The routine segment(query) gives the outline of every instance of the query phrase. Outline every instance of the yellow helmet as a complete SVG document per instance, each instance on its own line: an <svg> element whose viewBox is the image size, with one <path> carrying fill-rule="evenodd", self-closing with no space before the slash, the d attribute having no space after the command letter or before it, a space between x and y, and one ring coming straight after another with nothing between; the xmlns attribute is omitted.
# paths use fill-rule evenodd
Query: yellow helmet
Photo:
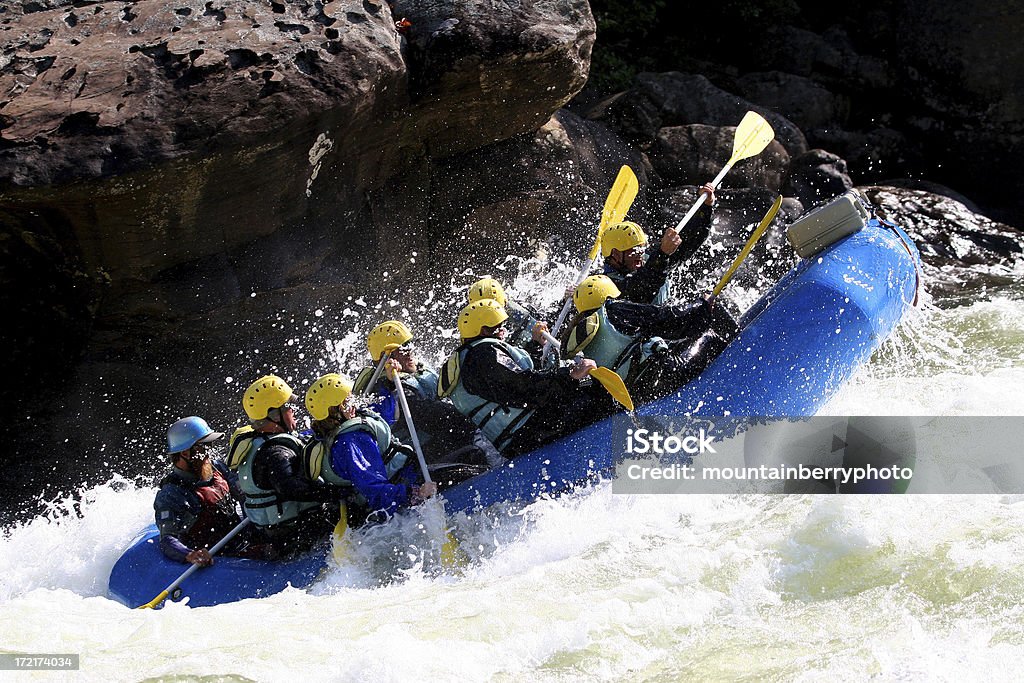
<svg viewBox="0 0 1024 683"><path fill-rule="evenodd" d="M408 342L413 339L413 335L407 326L398 320L389 320L376 326L367 337L367 346L372 359L377 362L385 352L392 350Z"/></svg>
<svg viewBox="0 0 1024 683"><path fill-rule="evenodd" d="M613 225L607 228L601 239L601 254L605 258L610 256L613 248L623 252L628 251L638 246L647 245L648 239L642 228L634 222L624 221Z"/></svg>
<svg viewBox="0 0 1024 683"><path fill-rule="evenodd" d="M344 403L352 393L353 383L346 378L336 373L331 373L321 377L312 384L305 395L305 406L314 420L324 420L329 416L331 407L338 406Z"/></svg>
<svg viewBox="0 0 1024 683"><path fill-rule="evenodd" d="M576 289L573 295L573 301L577 310L581 312L593 310L602 306L608 298L618 298L621 293L616 284L607 275L593 275L587 277Z"/></svg>
<svg viewBox="0 0 1024 683"><path fill-rule="evenodd" d="M462 339L470 339L480 336L484 327L497 327L509 317L504 308L498 301L491 299L481 299L465 306L460 313L457 324Z"/></svg>
<svg viewBox="0 0 1024 683"><path fill-rule="evenodd" d="M479 300L486 299L493 299L503 306L507 305L507 300L506 295L502 286L498 281L490 277L486 277L477 281L470 286L468 293L468 302L472 303Z"/></svg>
<svg viewBox="0 0 1024 683"><path fill-rule="evenodd" d="M290 401L298 401L291 388L284 380L275 375L268 375L259 379L249 386L243 397L243 408L251 420L261 420L266 418L270 409L279 408Z"/></svg>

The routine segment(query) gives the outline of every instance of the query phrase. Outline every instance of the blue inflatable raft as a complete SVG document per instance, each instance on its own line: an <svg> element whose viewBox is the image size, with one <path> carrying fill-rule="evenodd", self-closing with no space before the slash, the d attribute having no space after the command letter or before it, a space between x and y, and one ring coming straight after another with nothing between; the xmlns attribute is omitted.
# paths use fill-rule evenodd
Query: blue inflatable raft
<svg viewBox="0 0 1024 683"><path fill-rule="evenodd" d="M893 330L917 297L919 256L909 237L896 227L871 218L866 227L796 266L746 313L740 323L741 332L702 375L671 395L637 409L640 416L664 415L797 417L814 415ZM612 447L614 419L605 420L516 459L507 466L476 477L443 492L447 512L469 512L501 502L534 500L538 495L559 493L612 472L618 455ZM327 563L323 552L284 563L219 557L214 565L191 576L173 600L187 595L191 606L204 606L273 594L289 586L304 587L313 582ZM149 528L128 548L112 570L109 585L110 597L134 608L148 602L181 574L186 566L164 558L158 547L156 527Z"/></svg>
<svg viewBox="0 0 1024 683"><path fill-rule="evenodd" d="M187 596L189 606L208 606L250 598L258 598L281 592L289 586L304 587L310 585L327 565L327 552L322 551L288 561L274 562L217 556L213 565L198 571L168 597L172 600L179 600ZM172 561L165 557L159 548L159 533L156 526L152 525L144 530L131 544L114 565L108 583L109 597L129 607L138 607L150 602L182 574L190 566Z"/></svg>

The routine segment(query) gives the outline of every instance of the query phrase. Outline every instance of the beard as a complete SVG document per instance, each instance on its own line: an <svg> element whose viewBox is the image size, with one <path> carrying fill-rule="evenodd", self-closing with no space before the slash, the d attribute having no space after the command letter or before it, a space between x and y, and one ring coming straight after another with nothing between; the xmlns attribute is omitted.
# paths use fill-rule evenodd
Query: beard
<svg viewBox="0 0 1024 683"><path fill-rule="evenodd" d="M205 481L211 479L213 475L213 466L210 458L206 458L198 462L194 460L189 462L189 470L201 481Z"/></svg>

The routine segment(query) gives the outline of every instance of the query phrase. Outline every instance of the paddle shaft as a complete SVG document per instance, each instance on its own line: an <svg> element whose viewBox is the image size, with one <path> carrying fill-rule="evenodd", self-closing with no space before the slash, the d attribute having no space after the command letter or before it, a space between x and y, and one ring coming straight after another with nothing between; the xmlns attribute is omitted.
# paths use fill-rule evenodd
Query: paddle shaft
<svg viewBox="0 0 1024 683"><path fill-rule="evenodd" d="M196 571L201 568L199 565L193 564L173 582L169 585L153 600L138 608L154 608L163 602L170 593L176 589ZM211 557L215 555L240 532L252 522L247 516L208 551Z"/></svg>
<svg viewBox="0 0 1024 683"><path fill-rule="evenodd" d="M408 407L407 399L398 373L396 372L393 380L396 392L413 445L425 483L432 483L432 481L427 467L413 419Z"/></svg>
<svg viewBox="0 0 1024 683"><path fill-rule="evenodd" d="M386 351L381 357L369 382L363 390L364 391L372 391L380 377L387 362L390 359L391 351Z"/></svg>
<svg viewBox="0 0 1024 683"><path fill-rule="evenodd" d="M552 347L556 349L560 349L560 343L556 337L552 334L546 331L542 333L544 338Z"/></svg>
<svg viewBox="0 0 1024 683"><path fill-rule="evenodd" d="M744 246L740 253L734 260L713 290L708 302L713 304L722 291L768 227L781 207L782 198L780 195L773 203L771 207Z"/></svg>
<svg viewBox="0 0 1024 683"><path fill-rule="evenodd" d="M400 405L405 417L406 424L409 430L413 445L425 483L432 483L411 413L408 408L407 400L399 377L397 372L394 377L394 383ZM458 554L458 545L454 536L442 526L438 535L443 535L445 539L441 546L441 562L443 566L449 567L458 566L460 562ZM431 499L437 505L441 515L445 514L440 498L435 497Z"/></svg>
<svg viewBox="0 0 1024 683"><path fill-rule="evenodd" d="M598 255L602 237L609 224L616 223L624 219L630 208L639 188L635 174L628 165L623 165L620 169L606 199L596 236L588 255L583 261L574 283L574 289L586 278ZM557 335L565 321L571 306L571 298L566 300L552 330ZM546 344L542 354L546 360L553 351L553 346Z"/></svg>
<svg viewBox="0 0 1024 683"><path fill-rule="evenodd" d="M735 131L733 145L733 153L724 167L710 184L713 190L717 188L725 176L737 161L756 155L763 151L774 137L774 132L768 122L754 111L748 111L740 122ZM703 192L698 199L674 229L679 233L697 212L707 193Z"/></svg>
<svg viewBox="0 0 1024 683"><path fill-rule="evenodd" d="M552 336L558 335L565 321L572 306L572 298L570 297L565 301L558 317L552 329ZM586 277L597 258L587 258L584 261L574 283L574 288L579 286ZM557 341L553 342L557 345Z"/></svg>
<svg viewBox="0 0 1024 683"><path fill-rule="evenodd" d="M680 232L685 225L690 221L700 208L701 204L705 202L708 193L702 191L697 200L691 207L687 213L674 228L675 232ZM731 159L710 184L712 188L716 189L737 160Z"/></svg>

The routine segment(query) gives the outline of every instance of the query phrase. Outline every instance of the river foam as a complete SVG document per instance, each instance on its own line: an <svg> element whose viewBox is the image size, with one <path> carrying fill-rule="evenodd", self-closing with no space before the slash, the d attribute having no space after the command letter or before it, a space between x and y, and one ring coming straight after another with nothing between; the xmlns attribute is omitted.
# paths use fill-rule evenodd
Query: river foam
<svg viewBox="0 0 1024 683"><path fill-rule="evenodd" d="M1024 496L620 496L605 481L568 495L459 522L459 536L472 560L459 572L439 572L429 560L429 541L422 532L431 520L411 517L387 531L365 533L348 566L335 567L315 588L209 608L171 604L161 612L130 610L103 597L110 566L152 514L154 488L118 479L51 504L47 514L6 527L0 537L0 641L3 651L80 653L83 680L220 677L226 680L399 681L417 679L511 680L736 678L829 679L1013 679L1024 650ZM833 414L893 414L1024 415L1024 303L1009 296L950 310L928 307L879 353L826 407Z"/></svg>

